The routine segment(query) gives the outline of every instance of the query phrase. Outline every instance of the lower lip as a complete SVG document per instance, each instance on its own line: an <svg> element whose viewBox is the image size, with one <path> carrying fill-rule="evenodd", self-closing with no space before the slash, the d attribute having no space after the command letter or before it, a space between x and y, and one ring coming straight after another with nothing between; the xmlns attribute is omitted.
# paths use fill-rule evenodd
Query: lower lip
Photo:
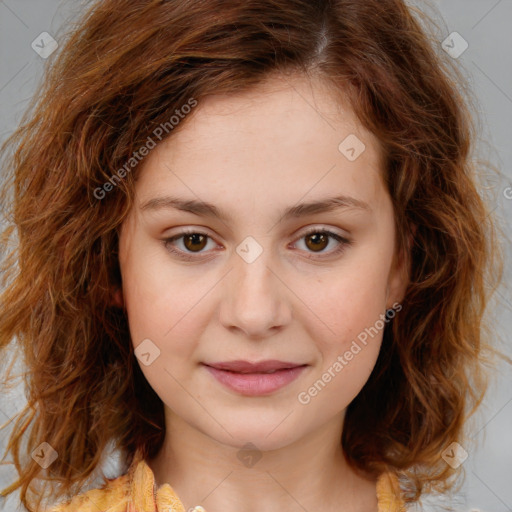
<svg viewBox="0 0 512 512"><path fill-rule="evenodd" d="M227 387L236 392L244 395L253 396L265 395L279 390L293 381L306 369L306 366L301 366L289 369L277 370L276 372L268 374L264 373L239 373L218 369L204 365L207 369L216 379Z"/></svg>

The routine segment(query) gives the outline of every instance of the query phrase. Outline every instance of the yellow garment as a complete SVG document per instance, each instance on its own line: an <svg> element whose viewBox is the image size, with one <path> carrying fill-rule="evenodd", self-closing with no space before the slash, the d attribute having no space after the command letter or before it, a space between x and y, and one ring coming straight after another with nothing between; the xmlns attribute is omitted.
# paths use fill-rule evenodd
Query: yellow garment
<svg viewBox="0 0 512 512"><path fill-rule="evenodd" d="M52 507L48 512L186 512L182 503L169 484L165 483L157 488L152 470L137 451L129 470L125 475L107 481L101 489L93 489L74 497L66 503ZM378 512L405 512L403 500L397 495L398 489L398 481L395 475L391 473L383 473L377 481ZM203 511L202 507L197 507L197 511Z"/></svg>

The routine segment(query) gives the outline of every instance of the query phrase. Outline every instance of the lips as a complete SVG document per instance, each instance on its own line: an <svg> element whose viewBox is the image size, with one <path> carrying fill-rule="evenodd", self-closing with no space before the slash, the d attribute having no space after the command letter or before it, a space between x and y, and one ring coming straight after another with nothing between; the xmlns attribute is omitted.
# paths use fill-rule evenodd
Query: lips
<svg viewBox="0 0 512 512"><path fill-rule="evenodd" d="M267 395L277 391L289 384L301 375L308 365L274 360L270 360L258 362L253 362L238 360L234 361L204 364L209 373L219 382L232 391L242 395L251 396L256 396Z"/></svg>
<svg viewBox="0 0 512 512"><path fill-rule="evenodd" d="M240 373L274 373L275 371L294 368L305 365L298 363L287 362L276 360L269 360L258 362L252 362L241 360L235 360L237 361L222 362L206 364L209 366L221 370L225 370Z"/></svg>

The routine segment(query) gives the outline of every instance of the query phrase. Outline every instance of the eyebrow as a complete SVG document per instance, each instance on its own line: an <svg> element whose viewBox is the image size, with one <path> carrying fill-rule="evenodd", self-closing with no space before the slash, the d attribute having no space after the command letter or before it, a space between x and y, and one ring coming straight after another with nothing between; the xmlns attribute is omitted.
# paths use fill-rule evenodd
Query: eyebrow
<svg viewBox="0 0 512 512"><path fill-rule="evenodd" d="M164 209L175 209L201 216L216 218L225 222L229 222L233 217L212 204L205 201L185 199L177 197L165 196L151 199L143 203L140 208L144 211L154 211ZM330 212L341 209L351 209L362 210L372 212L370 205L363 201L349 196L341 195L334 197L330 197L310 202L303 203L287 208L282 215L281 220L287 220L293 218L299 218L315 214Z"/></svg>

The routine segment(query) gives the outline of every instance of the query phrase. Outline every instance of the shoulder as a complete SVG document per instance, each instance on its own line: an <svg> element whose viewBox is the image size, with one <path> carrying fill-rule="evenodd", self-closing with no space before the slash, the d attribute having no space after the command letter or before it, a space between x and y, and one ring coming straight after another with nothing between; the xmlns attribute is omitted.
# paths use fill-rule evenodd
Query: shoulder
<svg viewBox="0 0 512 512"><path fill-rule="evenodd" d="M157 488L152 471L138 451L127 473L115 479L108 479L105 485L98 489L92 489L85 493L75 496L70 500L43 512L156 512L160 511L175 512L185 512L184 506L169 484L164 484Z"/></svg>
<svg viewBox="0 0 512 512"><path fill-rule="evenodd" d="M130 490L129 475L128 474L107 481L105 485L98 489L93 489L81 494L75 496L66 502L54 506L44 512L95 512L107 510L110 512L126 512L130 496Z"/></svg>
<svg viewBox="0 0 512 512"><path fill-rule="evenodd" d="M402 498L400 487L397 475L392 472L385 472L378 477L377 486L378 512L406 512L405 504Z"/></svg>

